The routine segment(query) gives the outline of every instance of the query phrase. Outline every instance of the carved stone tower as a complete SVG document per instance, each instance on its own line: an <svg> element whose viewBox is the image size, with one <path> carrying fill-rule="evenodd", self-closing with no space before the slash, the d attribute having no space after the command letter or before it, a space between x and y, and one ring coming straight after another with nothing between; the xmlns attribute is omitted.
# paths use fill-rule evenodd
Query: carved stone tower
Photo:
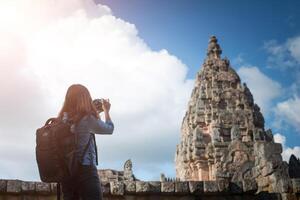
<svg viewBox="0 0 300 200"><path fill-rule="evenodd" d="M281 154L282 148L280 144L274 143L271 130L264 131L264 119L259 107L254 102L252 94L246 84L242 84L238 75L230 65L228 58L221 58L222 51L215 36L211 36L207 51L207 56L200 70L197 74L194 88L191 95L186 113L183 119L181 130L181 142L177 146L175 157L176 169L176 178L183 180L211 180L228 179L231 181L238 181L246 179L253 180L259 182L261 178L267 177L273 174L277 179L273 189L275 191L281 177L287 176L287 167L286 163L282 162ZM260 190L267 190L264 185ZM271 151L272 155L268 152Z"/></svg>

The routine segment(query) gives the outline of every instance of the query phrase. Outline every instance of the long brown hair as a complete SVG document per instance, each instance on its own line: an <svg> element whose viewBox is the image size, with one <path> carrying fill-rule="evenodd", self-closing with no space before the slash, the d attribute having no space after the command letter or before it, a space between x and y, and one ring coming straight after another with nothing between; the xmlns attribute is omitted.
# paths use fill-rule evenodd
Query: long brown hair
<svg viewBox="0 0 300 200"><path fill-rule="evenodd" d="M63 117L63 113L67 111L69 119L76 123L85 115L90 114L94 115L97 119L99 116L95 107L92 101L91 95L86 87L80 84L73 84L68 88L63 106L60 112L59 113L58 118L62 119Z"/></svg>

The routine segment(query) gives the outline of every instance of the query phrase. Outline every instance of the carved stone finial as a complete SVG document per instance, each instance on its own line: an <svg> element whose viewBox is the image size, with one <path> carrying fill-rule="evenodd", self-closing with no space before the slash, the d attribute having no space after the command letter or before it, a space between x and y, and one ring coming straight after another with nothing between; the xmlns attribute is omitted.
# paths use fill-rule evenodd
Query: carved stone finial
<svg viewBox="0 0 300 200"><path fill-rule="evenodd" d="M134 178L132 168L132 163L130 159L129 159L125 162L124 167L124 178L127 180L134 180Z"/></svg>
<svg viewBox="0 0 300 200"><path fill-rule="evenodd" d="M131 171L132 169L132 161L129 159L125 162L124 167L124 171Z"/></svg>
<svg viewBox="0 0 300 200"><path fill-rule="evenodd" d="M166 182L166 178L164 173L161 173L160 178L161 183L162 182Z"/></svg>
<svg viewBox="0 0 300 200"><path fill-rule="evenodd" d="M216 37L215 36L211 36L210 38L208 47L207 52L207 56L210 58L220 58L220 56L222 52L222 51L218 43L217 43L218 41Z"/></svg>

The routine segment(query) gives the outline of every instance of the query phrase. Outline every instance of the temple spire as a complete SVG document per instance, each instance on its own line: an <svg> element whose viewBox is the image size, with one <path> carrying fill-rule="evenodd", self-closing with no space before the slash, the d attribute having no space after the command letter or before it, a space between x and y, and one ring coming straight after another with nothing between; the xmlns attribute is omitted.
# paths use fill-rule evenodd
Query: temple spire
<svg viewBox="0 0 300 200"><path fill-rule="evenodd" d="M211 36L207 52L207 57L197 75L196 81L181 126L181 141L176 147L175 157L176 169L176 177L182 181L211 181L218 180L234 182L242 182L245 190L246 183L245 180L254 185L253 189L258 191L266 191L270 193L280 193L289 191L292 186L286 162L283 162L281 157L282 147L280 143L275 143L271 129L265 132L264 119L259 107L255 102L250 90L246 84L242 84L237 73L229 64L229 60L220 58L222 50L218 44L215 36ZM298 170L297 166L300 162L296 158L292 158L295 167L291 173Z"/></svg>
<svg viewBox="0 0 300 200"><path fill-rule="evenodd" d="M222 50L219 45L218 42L217 38L215 36L211 36L210 38L208 47L207 52L207 56L210 58L220 58L220 56L222 52Z"/></svg>

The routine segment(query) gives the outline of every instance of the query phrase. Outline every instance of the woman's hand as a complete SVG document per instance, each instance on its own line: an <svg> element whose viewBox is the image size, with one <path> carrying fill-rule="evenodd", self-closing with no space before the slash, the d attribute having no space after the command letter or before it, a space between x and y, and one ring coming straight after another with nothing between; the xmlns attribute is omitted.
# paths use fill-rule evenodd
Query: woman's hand
<svg viewBox="0 0 300 200"><path fill-rule="evenodd" d="M102 107L104 111L105 112L109 112L111 105L109 101L109 99L103 99L102 103Z"/></svg>

